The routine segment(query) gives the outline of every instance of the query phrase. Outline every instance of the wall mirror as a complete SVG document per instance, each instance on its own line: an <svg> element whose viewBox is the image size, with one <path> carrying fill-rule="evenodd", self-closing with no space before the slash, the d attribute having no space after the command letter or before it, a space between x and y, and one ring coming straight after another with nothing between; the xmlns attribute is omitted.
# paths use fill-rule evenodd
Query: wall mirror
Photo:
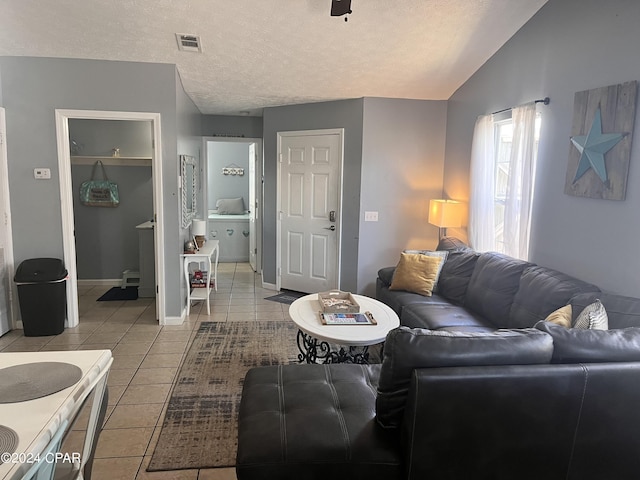
<svg viewBox="0 0 640 480"><path fill-rule="evenodd" d="M191 225L192 219L197 215L197 163L195 157L187 155L180 155L181 169L181 184L182 222L182 228L186 229Z"/></svg>

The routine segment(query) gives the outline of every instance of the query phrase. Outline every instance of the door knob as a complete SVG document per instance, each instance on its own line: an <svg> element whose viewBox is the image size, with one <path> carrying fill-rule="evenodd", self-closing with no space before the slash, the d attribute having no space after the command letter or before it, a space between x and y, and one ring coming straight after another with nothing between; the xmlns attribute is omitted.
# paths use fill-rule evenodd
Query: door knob
<svg viewBox="0 0 640 480"><path fill-rule="evenodd" d="M335 225L333 225L329 227L324 227L324 229L331 230L331 231L335 231L336 229Z"/></svg>

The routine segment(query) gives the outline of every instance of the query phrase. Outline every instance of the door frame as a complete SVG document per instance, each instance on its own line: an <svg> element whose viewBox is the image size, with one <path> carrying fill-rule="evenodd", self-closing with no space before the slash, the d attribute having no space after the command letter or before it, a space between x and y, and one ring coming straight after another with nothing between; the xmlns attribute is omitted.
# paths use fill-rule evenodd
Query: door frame
<svg viewBox="0 0 640 480"><path fill-rule="evenodd" d="M166 325L165 302L164 225L163 202L161 115L157 113L86 110L56 109L55 113L62 223L64 262L69 275L67 283L67 327L77 326L79 321L75 235L71 165L71 153L69 139L69 119L148 121L152 122L153 140L152 144L153 152L152 165L153 201L155 224L154 228L156 281L156 312L160 325Z"/></svg>
<svg viewBox="0 0 640 480"><path fill-rule="evenodd" d="M323 135L338 135L340 140L340 159L338 171L338 202L337 209L338 213L336 237L336 263L334 266L336 270L337 288L339 289L341 285L341 251L342 227L343 181L344 157L344 128L335 128L333 129L303 130L301 131L285 131L277 132L277 161L276 194L276 218L277 222L276 231L276 288L279 292L281 288L282 257L281 253L282 233L282 192L281 185L282 155L281 149L282 145L282 138L287 137Z"/></svg>
<svg viewBox="0 0 640 480"><path fill-rule="evenodd" d="M6 121L5 108L0 107L0 171L2 203L4 210L2 213L4 218L0 218L0 221L5 221L5 242L4 259L9 279L8 290L9 288L9 303L8 307L10 312L9 325L11 329L16 329L16 314L18 307L15 303L16 296L17 291L13 279L15 271L13 245L12 223L11 216L9 186Z"/></svg>
<svg viewBox="0 0 640 480"><path fill-rule="evenodd" d="M258 274L262 274L262 238L264 202L263 177L263 141L261 138L241 137L224 137L208 136L203 138L203 144L202 151L204 152L202 166L202 185L203 213L206 220L208 217L208 205L209 195L208 188L204 188L208 180L208 142L256 144L255 175L255 197L257 205L253 206L249 206L255 213L255 242L257 251L256 256L256 265Z"/></svg>

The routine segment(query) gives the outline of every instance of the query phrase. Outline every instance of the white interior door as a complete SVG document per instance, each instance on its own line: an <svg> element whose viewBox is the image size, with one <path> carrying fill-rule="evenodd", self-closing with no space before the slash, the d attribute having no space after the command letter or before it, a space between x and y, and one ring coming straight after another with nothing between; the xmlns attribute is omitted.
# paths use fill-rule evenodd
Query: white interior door
<svg viewBox="0 0 640 480"><path fill-rule="evenodd" d="M256 229L257 207L258 207L256 199L256 165L258 160L256 150L256 143L249 144L249 230L249 262L254 272L257 271L257 265L256 258L257 254L256 243Z"/></svg>
<svg viewBox="0 0 640 480"><path fill-rule="evenodd" d="M340 204L342 157L342 130L279 133L279 179L278 192L279 212L279 288L311 293L339 288L339 264Z"/></svg>
<svg viewBox="0 0 640 480"><path fill-rule="evenodd" d="M0 316L0 335L4 334L12 328L11 313L11 291L13 284L12 278L13 274L13 257L11 239L10 225L8 170L6 151L6 145L5 112L4 108L0 108L0 177L1 181L0 204Z"/></svg>

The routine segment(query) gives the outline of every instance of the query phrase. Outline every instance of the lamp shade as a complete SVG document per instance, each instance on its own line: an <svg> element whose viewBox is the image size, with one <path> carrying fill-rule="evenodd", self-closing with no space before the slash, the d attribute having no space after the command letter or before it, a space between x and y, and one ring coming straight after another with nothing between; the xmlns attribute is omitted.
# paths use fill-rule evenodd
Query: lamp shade
<svg viewBox="0 0 640 480"><path fill-rule="evenodd" d="M192 235L197 236L206 236L206 228L207 222L204 220L193 219L192 224Z"/></svg>
<svg viewBox="0 0 640 480"><path fill-rule="evenodd" d="M453 200L435 199L431 199L429 205L429 215L428 222L431 224L441 228L454 227L461 227L461 203Z"/></svg>

